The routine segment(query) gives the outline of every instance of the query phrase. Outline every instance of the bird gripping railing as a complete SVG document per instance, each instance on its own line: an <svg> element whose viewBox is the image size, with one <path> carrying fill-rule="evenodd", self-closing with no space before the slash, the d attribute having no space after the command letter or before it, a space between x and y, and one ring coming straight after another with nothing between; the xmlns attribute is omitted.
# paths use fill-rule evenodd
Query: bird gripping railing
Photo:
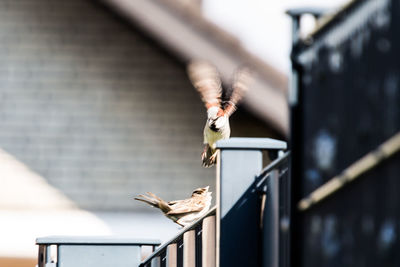
<svg viewBox="0 0 400 267"><path fill-rule="evenodd" d="M143 267L166 266L183 266L187 267L204 266L208 267L221 266L268 266L272 267L283 266L288 266L287 256L284 252L287 245L287 233L289 226L288 209L280 199L288 196L289 177L288 172L288 161L290 153L275 153L286 149L286 142L265 138L230 138L232 139L217 142L219 153L217 167L217 206L196 222L186 227L176 236L160 247L139 266ZM263 150L269 151L273 161L263 170ZM283 194L278 193L283 190Z"/></svg>
<svg viewBox="0 0 400 267"><path fill-rule="evenodd" d="M202 217L195 222L188 226L183 228L177 235L159 247L148 257L140 264L140 267L167 266L215 266L215 221L216 207L213 207Z"/></svg>

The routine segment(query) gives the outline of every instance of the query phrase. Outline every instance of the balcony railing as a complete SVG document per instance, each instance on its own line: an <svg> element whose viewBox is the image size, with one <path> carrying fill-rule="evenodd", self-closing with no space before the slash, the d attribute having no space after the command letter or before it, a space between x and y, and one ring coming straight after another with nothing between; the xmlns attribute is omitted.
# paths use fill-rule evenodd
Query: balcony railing
<svg viewBox="0 0 400 267"><path fill-rule="evenodd" d="M159 247L141 263L138 259L140 255L140 247L145 244L155 246L156 242L127 240L71 240L67 237L55 240L50 239L38 239L39 249L39 266L80 266L84 267L117 266L164 267L180 266L189 267L230 267L235 266L258 267L262 266L275 267L289 267L289 234L290 224L289 211L290 191L289 166L290 152L283 152L286 148L286 142L265 138L233 138L216 143L219 151L216 180L217 187L216 206L196 222L184 228L173 238ZM50 245L57 245L57 261L53 262L49 256ZM269 151L270 162L267 167L263 169L263 150ZM115 265L117 259L121 264ZM128 242L131 248L126 247Z"/></svg>
<svg viewBox="0 0 400 267"><path fill-rule="evenodd" d="M99 267L122 266L139 266L141 259L142 246L151 246L153 249L161 243L157 240L124 238L120 237L106 236L79 236L75 237L67 236L49 236L36 239L36 244L39 245L38 260L38 267Z"/></svg>
<svg viewBox="0 0 400 267"><path fill-rule="evenodd" d="M201 218L192 224L184 228L173 238L159 247L144 261L140 265L140 267L147 267L164 266L168 267L179 266L215 266L215 223L216 207L214 207L206 214Z"/></svg>
<svg viewBox="0 0 400 267"><path fill-rule="evenodd" d="M200 266L211 267L218 266L222 267L229 266L267 266L271 267L284 266L289 266L289 196L290 184L288 170L290 153L281 151L286 148L286 143L270 139L247 139L241 138L230 140L224 143L219 143L220 155L217 170L217 206L212 209L203 217L191 225L186 227L168 242L165 243L141 263L140 267L170 267L175 266L196 267ZM262 155L261 150L269 150L272 161L266 168L262 169Z"/></svg>

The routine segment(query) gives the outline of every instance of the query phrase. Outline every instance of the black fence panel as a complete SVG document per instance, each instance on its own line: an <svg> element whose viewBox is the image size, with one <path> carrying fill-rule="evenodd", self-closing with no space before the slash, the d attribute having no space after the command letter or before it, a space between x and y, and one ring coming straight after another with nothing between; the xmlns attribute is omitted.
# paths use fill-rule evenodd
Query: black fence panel
<svg viewBox="0 0 400 267"><path fill-rule="evenodd" d="M294 48L292 57L295 74L298 78L296 85L298 90L297 102L292 107L292 200L293 208L292 227L293 233L292 266L399 266L400 260L400 242L399 200L397 191L400 187L400 159L398 155L387 160L374 169L325 200L304 212L297 212L295 206L301 198L306 196L332 178L340 173L351 164L400 131L400 3L395 0L360 0L354 1L321 28L306 41L298 43Z"/></svg>
<svg viewBox="0 0 400 267"><path fill-rule="evenodd" d="M302 215L303 234L304 238L301 242L302 254L302 266L400 266L400 244L399 240L400 220L400 195L398 195L400 166L400 154L385 162L361 178L350 184L322 203L313 207Z"/></svg>

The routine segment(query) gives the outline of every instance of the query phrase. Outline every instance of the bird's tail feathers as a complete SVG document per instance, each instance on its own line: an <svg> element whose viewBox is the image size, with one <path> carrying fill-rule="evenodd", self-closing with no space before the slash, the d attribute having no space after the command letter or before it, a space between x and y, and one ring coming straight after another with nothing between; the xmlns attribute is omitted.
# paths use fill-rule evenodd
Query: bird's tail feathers
<svg viewBox="0 0 400 267"><path fill-rule="evenodd" d="M147 192L148 195L155 199L159 201L163 201L166 202L160 198L156 195L150 192Z"/></svg>
<svg viewBox="0 0 400 267"><path fill-rule="evenodd" d="M152 206L157 207L158 207L158 201L149 197L145 195L139 195L133 199L144 202Z"/></svg>
<svg viewBox="0 0 400 267"><path fill-rule="evenodd" d="M154 194L150 192L147 192L147 195L139 195L133 199L144 202L152 206L160 209L164 212L167 212L171 210L171 208L168 204L168 203Z"/></svg>

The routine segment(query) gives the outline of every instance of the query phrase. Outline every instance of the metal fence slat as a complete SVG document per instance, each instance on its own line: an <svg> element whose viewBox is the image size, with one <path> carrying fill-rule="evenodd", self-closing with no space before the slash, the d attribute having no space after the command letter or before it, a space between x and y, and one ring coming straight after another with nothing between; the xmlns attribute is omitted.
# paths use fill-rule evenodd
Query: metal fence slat
<svg viewBox="0 0 400 267"><path fill-rule="evenodd" d="M169 267L177 267L177 244L171 244L167 246L167 259L166 266Z"/></svg>
<svg viewBox="0 0 400 267"><path fill-rule="evenodd" d="M195 230L190 230L192 231L185 232L183 236L183 245L184 243L183 252L183 266L186 267L195 267Z"/></svg>
<svg viewBox="0 0 400 267"><path fill-rule="evenodd" d="M216 217L214 216L209 216L203 220L202 244L202 261L203 267L215 267L216 265L216 241L215 243L216 237Z"/></svg>
<svg viewBox="0 0 400 267"><path fill-rule="evenodd" d="M154 257L151 262L151 267L160 267L161 265L161 261L160 257Z"/></svg>

